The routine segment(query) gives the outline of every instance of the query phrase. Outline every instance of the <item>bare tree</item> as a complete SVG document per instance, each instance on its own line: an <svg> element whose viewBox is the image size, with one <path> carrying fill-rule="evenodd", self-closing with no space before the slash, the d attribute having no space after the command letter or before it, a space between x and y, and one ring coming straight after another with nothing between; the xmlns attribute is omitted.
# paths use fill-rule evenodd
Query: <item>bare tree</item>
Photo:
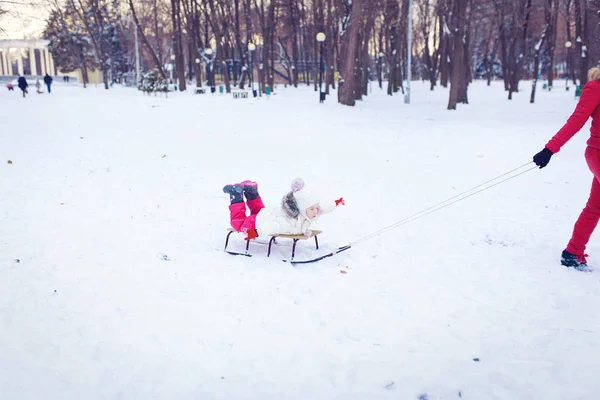
<svg viewBox="0 0 600 400"><path fill-rule="evenodd" d="M182 28L181 11L181 0L171 0L171 9L173 32L173 45L175 60L176 71L178 78L178 86L180 91L186 91L185 62L183 50Z"/></svg>
<svg viewBox="0 0 600 400"><path fill-rule="evenodd" d="M450 70L450 63L449 63L452 46L452 42L451 33L448 25L450 22L451 13L450 12L450 6L454 0L439 0L437 10L438 16L440 44L439 50L440 58L439 66L440 78L440 84L443 88L448 86Z"/></svg>
<svg viewBox="0 0 600 400"><path fill-rule="evenodd" d="M440 55L438 44L439 44L439 32L436 28L435 18L436 17L434 4L429 0L425 0L418 3L419 18L418 19L423 41L423 65L424 69L423 74L428 79L430 84L429 89L433 90L437 82L438 66ZM433 52L430 47L430 43L433 47Z"/></svg>
<svg viewBox="0 0 600 400"><path fill-rule="evenodd" d="M399 56L398 51L399 33L400 5L398 1L386 1L385 6L384 16L385 42L386 43L384 52L389 70L389 74L387 92L388 95L393 95L398 89Z"/></svg>
<svg viewBox="0 0 600 400"><path fill-rule="evenodd" d="M339 31L337 28L339 20L338 15L338 8L334 7L332 0L327 0L327 7L326 32L327 36L325 56L326 58L326 66L328 70L326 74L326 87L325 92L329 94L330 87L335 89L335 74L339 50Z"/></svg>
<svg viewBox="0 0 600 400"><path fill-rule="evenodd" d="M531 14L532 0L494 0L494 4L499 14L500 28L500 43L502 55L502 64L505 87L508 92L508 99L511 100L513 92L518 92L518 84L521 76L521 72L526 52L526 41Z"/></svg>
<svg viewBox="0 0 600 400"><path fill-rule="evenodd" d="M589 67L589 61L588 44L590 25L591 19L589 14L592 10L591 7L588 11L587 1L582 5L582 0L574 0L576 35L576 48L578 57L579 69L580 85L584 85L587 81L587 71Z"/></svg>
<svg viewBox="0 0 600 400"><path fill-rule="evenodd" d="M464 55L465 49L464 36L465 32L467 5L467 0L455 0L453 12L455 25L452 31L453 47L451 86L449 96L448 110L455 110L459 97L459 87L461 83L461 79L464 79L465 75Z"/></svg>
<svg viewBox="0 0 600 400"><path fill-rule="evenodd" d="M362 18L363 8L363 0L351 0L353 1L343 0L346 10L342 26L342 30L341 34L342 44L341 52L345 56L341 61L340 85L338 91L338 102L345 105L355 106L354 82L356 71L356 59L358 54L359 44L359 31Z"/></svg>
<svg viewBox="0 0 600 400"><path fill-rule="evenodd" d="M534 68L532 85L532 89L530 97L530 103L534 103L537 83L539 71L540 57L541 50L545 40L546 40L548 30L552 28L550 26L552 17L551 16L550 4L549 3L553 0L548 0L547 6L545 10L546 23L536 44L534 48L534 61L533 66Z"/></svg>
<svg viewBox="0 0 600 400"><path fill-rule="evenodd" d="M160 60L157 54L150 44L147 37L144 32L137 15L133 0L128 0L129 6L135 26L138 31L138 34L141 39L143 46L146 50L152 60L155 67L160 73L163 78L166 78L166 76Z"/></svg>
<svg viewBox="0 0 600 400"><path fill-rule="evenodd" d="M544 11L545 19L544 36L546 40L549 59L546 73L548 78L548 85L550 89L553 86L554 72L554 59L555 55L558 14L559 0L546 0ZM537 75L533 77L536 79Z"/></svg>
<svg viewBox="0 0 600 400"><path fill-rule="evenodd" d="M203 57L203 45L201 31L201 25L200 21L201 17L201 11L197 0L183 0L182 4L185 16L186 25L187 27L190 52L189 56L191 61L195 62L194 72L196 83L196 87L202 87L202 68L201 68Z"/></svg>
<svg viewBox="0 0 600 400"><path fill-rule="evenodd" d="M359 50L360 54L358 59L359 65L356 83L355 94L356 100L362 99L362 95L368 95L368 85L370 77L370 65L369 46L373 32L375 23L375 14L380 5L378 0L373 0L364 4L364 21L359 32L359 37L362 43L359 43Z"/></svg>
<svg viewBox="0 0 600 400"><path fill-rule="evenodd" d="M467 0L465 6L464 4L465 9L461 10L461 14L459 14L459 18L463 18L464 22L462 38L462 47L463 45L462 54L463 58L460 76L459 77L458 99L457 97L457 103L468 104L468 86L472 79L470 64L470 57L469 53L470 45L470 35L471 29L470 23L471 19L470 17L473 0Z"/></svg>
<svg viewBox="0 0 600 400"><path fill-rule="evenodd" d="M215 59L219 61L221 65L222 74L224 81L227 94L231 92L230 78L229 77L226 61L226 52L224 46L224 33L221 27L222 26L226 27L227 25L223 11L221 7L215 7L215 0L207 0L211 13L210 17L207 13L206 18L209 22L215 37L216 52Z"/></svg>
<svg viewBox="0 0 600 400"><path fill-rule="evenodd" d="M71 0L71 5L78 14L80 19L82 20L90 38L95 51L94 52L97 64L99 65L102 72L105 89L109 89L108 76L108 55L106 51L106 44L104 38L105 27L106 21L103 4L100 3L101 0Z"/></svg>
<svg viewBox="0 0 600 400"><path fill-rule="evenodd" d="M588 10L587 15L587 25L588 31L587 35L588 39L588 51L590 66L600 66L600 0L588 0L587 4Z"/></svg>

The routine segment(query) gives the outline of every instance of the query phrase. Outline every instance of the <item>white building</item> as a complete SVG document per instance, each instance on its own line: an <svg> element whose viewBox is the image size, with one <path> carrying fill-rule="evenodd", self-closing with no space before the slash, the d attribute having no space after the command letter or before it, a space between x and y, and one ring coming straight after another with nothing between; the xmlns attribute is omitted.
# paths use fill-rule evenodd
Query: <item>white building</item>
<svg viewBox="0 0 600 400"><path fill-rule="evenodd" d="M49 40L0 40L0 76L12 76L19 75L38 76L48 74L52 76L56 75L53 58L48 49ZM28 68L24 69L23 56L23 52L28 53ZM13 64L16 59L16 70Z"/></svg>

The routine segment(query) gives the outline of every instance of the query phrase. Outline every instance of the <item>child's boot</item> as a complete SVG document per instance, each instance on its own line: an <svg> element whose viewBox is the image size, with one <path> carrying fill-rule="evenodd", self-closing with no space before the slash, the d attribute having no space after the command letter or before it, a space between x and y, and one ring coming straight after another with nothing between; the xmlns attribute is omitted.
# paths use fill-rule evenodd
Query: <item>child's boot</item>
<svg viewBox="0 0 600 400"><path fill-rule="evenodd" d="M243 191L247 201L251 201L260 198L260 196L258 192L258 186L257 182L256 182L248 180L241 182L242 188L243 186Z"/></svg>
<svg viewBox="0 0 600 400"><path fill-rule="evenodd" d="M243 195L243 188L241 184L231 184L223 187L223 192L229 194L231 204L239 203L243 203L244 202Z"/></svg>

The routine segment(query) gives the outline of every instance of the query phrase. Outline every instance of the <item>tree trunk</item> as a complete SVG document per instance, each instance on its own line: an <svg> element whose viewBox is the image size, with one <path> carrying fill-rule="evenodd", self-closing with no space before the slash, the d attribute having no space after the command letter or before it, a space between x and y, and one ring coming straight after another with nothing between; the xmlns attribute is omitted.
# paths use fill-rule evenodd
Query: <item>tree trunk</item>
<svg viewBox="0 0 600 400"><path fill-rule="evenodd" d="M325 59L324 63L325 75L325 93L329 96L331 86L335 87L334 72L334 51L337 38L337 27L333 19L334 12L332 0L327 0L327 21L324 32L326 33L327 37L324 46L324 55Z"/></svg>
<svg viewBox="0 0 600 400"><path fill-rule="evenodd" d="M573 40L571 34L571 10L572 0L566 0L566 15L565 20L566 34L567 42L573 44ZM567 47L567 68L569 76L573 83L573 85L578 85L576 80L574 64L572 54L572 47Z"/></svg>
<svg viewBox="0 0 600 400"><path fill-rule="evenodd" d="M451 84L449 96L448 110L456 110L456 106L459 98L459 88L461 77L465 75L464 67L464 46L463 37L466 13L466 0L455 0L453 13L455 21L455 28L452 33L453 44L452 69Z"/></svg>
<svg viewBox="0 0 600 400"><path fill-rule="evenodd" d="M140 24L134 7L133 0L128 0L133 19L137 29L143 45L146 49L150 55L157 69L161 75L163 79L166 79L166 76L160 61L157 56L154 50L150 44Z"/></svg>
<svg viewBox="0 0 600 400"><path fill-rule="evenodd" d="M221 30L221 26L223 18L217 11L214 5L214 0L208 0L208 4L211 10L212 18L207 15L206 16L209 20L213 32L215 36L216 48L216 53L214 56L214 60L220 63L222 74L224 80L226 91L227 93L231 93L231 88L227 65L226 62L227 54L223 45L223 34ZM214 76L217 70L213 68L212 75L213 83L214 81Z"/></svg>
<svg viewBox="0 0 600 400"><path fill-rule="evenodd" d="M360 78L359 82L360 86L355 90L362 95L368 95L368 89L370 78L370 67L369 44L375 23L375 7L373 3L366 2L365 7L366 21L362 30L362 45L359 44L359 60L361 60ZM357 97L357 100L363 97Z"/></svg>
<svg viewBox="0 0 600 400"><path fill-rule="evenodd" d="M183 51L182 39L181 16L180 0L171 0L171 13L173 29L173 41L175 57L175 64L178 81L178 85L179 91L186 91L185 67L185 63Z"/></svg>
<svg viewBox="0 0 600 400"><path fill-rule="evenodd" d="M237 49L240 56L240 62L242 66L247 66L247 59L246 61L247 44L245 47L241 39L241 31L239 14L239 0L234 0L234 19L235 17L234 31L235 45ZM239 82L234 82L234 86L235 85L239 86L242 90L244 87L244 74L242 73L239 78Z"/></svg>
<svg viewBox="0 0 600 400"><path fill-rule="evenodd" d="M534 68L532 85L532 89L530 97L530 103L534 104L535 100L536 89L539 71L540 53L546 37L547 30L551 28L547 22L541 35L539 40L535 46L534 51L535 49L534 62Z"/></svg>
<svg viewBox="0 0 600 400"><path fill-rule="evenodd" d="M252 24L250 0L244 0L244 6L246 21L245 25L246 33L246 47L244 51L247 56L246 58L247 62L245 65L246 67L246 75L249 81L250 86L254 84L253 69L253 63L252 56L249 52L248 48L248 44L253 42L251 39ZM255 87L250 87L251 92Z"/></svg>
<svg viewBox="0 0 600 400"><path fill-rule="evenodd" d="M447 88L449 79L450 69L449 61L450 55L451 45L451 40L446 29L446 16L444 15L441 1L438 6L439 18L439 27L440 47L439 51L440 57L439 65L440 73L440 86Z"/></svg>
<svg viewBox="0 0 600 400"><path fill-rule="evenodd" d="M548 81L548 86L550 89L553 85L554 75L554 61L556 42L557 21L558 13L558 0L547 0L546 7L546 22L545 33L549 58L549 62L547 71Z"/></svg>
<svg viewBox="0 0 600 400"><path fill-rule="evenodd" d="M289 0L289 14L291 29L291 37L292 59L292 65L291 67L292 73L291 77L293 86L297 88L298 86L298 71L299 63L298 40L298 22L297 17L298 11L296 3L296 0Z"/></svg>
<svg viewBox="0 0 600 400"><path fill-rule="evenodd" d="M471 69L469 65L470 56L469 58L470 32L470 20L468 12L471 7L472 0L466 0L462 14L458 16L464 21L461 37L462 53L462 61L461 72L459 82L459 86L457 102L464 104L468 104L468 86L471 81Z"/></svg>
<svg viewBox="0 0 600 400"><path fill-rule="evenodd" d="M579 65L580 85L583 86L587 81L588 59L587 54L587 33L586 12L585 7L582 11L581 3L579 0L575 0L576 37L576 46L579 57Z"/></svg>
<svg viewBox="0 0 600 400"><path fill-rule="evenodd" d="M587 19L587 25L589 29L586 35L588 39L588 51L589 65L594 66L600 66L600 0L588 0L588 12L586 13Z"/></svg>
<svg viewBox="0 0 600 400"><path fill-rule="evenodd" d="M341 54L345 54L345 59L340 61L342 61L340 79L340 85L338 91L338 102L345 105L354 106L355 104L354 84L356 60L356 56L359 44L358 37L359 30L362 17L363 0L353 0L350 7L351 10L348 16L347 26L342 35L342 45ZM348 4L347 0L344 1Z"/></svg>

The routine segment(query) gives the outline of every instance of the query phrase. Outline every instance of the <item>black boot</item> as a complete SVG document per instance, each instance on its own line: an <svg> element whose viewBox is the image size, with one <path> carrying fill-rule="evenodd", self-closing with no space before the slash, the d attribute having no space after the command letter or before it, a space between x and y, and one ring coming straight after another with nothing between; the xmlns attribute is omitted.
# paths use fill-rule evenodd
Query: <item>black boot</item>
<svg viewBox="0 0 600 400"><path fill-rule="evenodd" d="M241 183L246 200L249 201L254 200L260 198L260 196L258 192L258 185L256 182L247 180Z"/></svg>
<svg viewBox="0 0 600 400"><path fill-rule="evenodd" d="M564 249L561 256L561 265L568 267L572 267L576 269L587 269L586 255L580 256L571 253Z"/></svg>
<svg viewBox="0 0 600 400"><path fill-rule="evenodd" d="M229 194L230 196L230 200L231 204L237 203L244 202L243 195L243 188L241 184L234 184L232 185L227 185L223 187L223 192Z"/></svg>

